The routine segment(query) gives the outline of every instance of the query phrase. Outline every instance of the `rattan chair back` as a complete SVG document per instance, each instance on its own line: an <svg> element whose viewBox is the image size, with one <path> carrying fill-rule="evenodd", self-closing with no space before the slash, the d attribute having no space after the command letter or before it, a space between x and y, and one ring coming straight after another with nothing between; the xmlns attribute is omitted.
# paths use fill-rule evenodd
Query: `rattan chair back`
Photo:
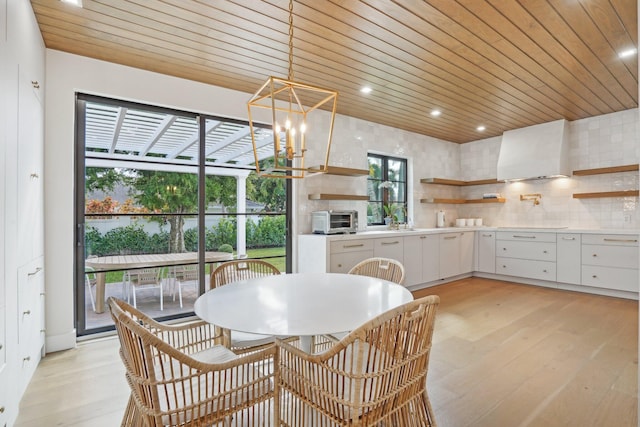
<svg viewBox="0 0 640 427"><path fill-rule="evenodd" d="M439 301L438 296L429 296L408 303L384 313L356 329L325 352L314 355L308 354L278 339L279 379L277 386L281 410L278 426L383 426L422 427L436 425L426 389L426 380L436 312Z"/></svg>
<svg viewBox="0 0 640 427"><path fill-rule="evenodd" d="M393 282L399 284L403 284L405 276L404 266L397 260L388 258L374 257L362 261L355 265L348 273L351 274L374 277Z"/></svg>
<svg viewBox="0 0 640 427"><path fill-rule="evenodd" d="M245 280L264 276L281 274L281 272L273 265L265 261L259 260L242 259L225 262L221 264L211 273L210 280L210 285L212 289L235 281Z"/></svg>
<svg viewBox="0 0 640 427"><path fill-rule="evenodd" d="M202 321L176 326L164 325L154 321L125 302L111 297L108 302L121 344L120 354L126 369L126 375L132 393L121 425L170 426L208 426L223 422L229 426L250 426L269 425L278 402L273 402L274 347L240 358L224 346L225 338L219 328Z"/></svg>

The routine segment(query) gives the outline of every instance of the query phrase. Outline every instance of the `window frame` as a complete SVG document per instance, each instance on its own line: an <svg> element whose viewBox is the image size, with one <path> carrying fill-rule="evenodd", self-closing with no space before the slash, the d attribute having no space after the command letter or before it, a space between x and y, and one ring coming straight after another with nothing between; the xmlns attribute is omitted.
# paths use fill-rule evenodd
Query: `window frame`
<svg viewBox="0 0 640 427"><path fill-rule="evenodd" d="M389 182L394 183L398 190L398 195L404 195L404 199L395 200L391 200L391 192L389 188L385 186L382 187L382 200L371 200L375 192L370 192L367 207L367 226L372 226L385 225L384 218L384 206L390 203L398 204L401 209L398 213L399 221L402 222L407 221L409 204L408 195L408 183L409 175L408 168L409 164L408 159L379 153L367 152L367 160L369 167L369 175L367 178L367 187L376 186L380 187L383 182ZM389 163L393 161L402 163L401 170L405 171L403 176L398 179L390 179L390 170ZM370 161L372 158L379 159L381 163L381 179L372 176L373 170ZM382 211L381 222L369 222L370 217L369 212L373 210ZM371 209L374 205L376 209Z"/></svg>

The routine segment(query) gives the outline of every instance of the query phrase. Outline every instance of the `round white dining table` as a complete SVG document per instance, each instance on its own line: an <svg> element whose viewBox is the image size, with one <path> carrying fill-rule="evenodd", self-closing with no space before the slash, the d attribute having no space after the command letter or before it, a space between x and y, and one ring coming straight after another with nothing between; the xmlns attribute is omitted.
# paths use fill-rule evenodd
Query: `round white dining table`
<svg viewBox="0 0 640 427"><path fill-rule="evenodd" d="M194 307L196 315L208 322L235 331L278 336L301 336L303 350L310 351L312 336L350 331L386 311L413 300L412 294L403 286L381 279L358 275L331 273L298 273L262 277L234 282L208 291L197 299Z"/></svg>

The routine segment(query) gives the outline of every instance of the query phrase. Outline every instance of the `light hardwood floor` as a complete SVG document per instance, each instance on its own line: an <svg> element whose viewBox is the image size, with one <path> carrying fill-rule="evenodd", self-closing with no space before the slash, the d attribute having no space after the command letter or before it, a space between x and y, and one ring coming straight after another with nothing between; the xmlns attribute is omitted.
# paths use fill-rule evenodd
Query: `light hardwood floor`
<svg viewBox="0 0 640 427"><path fill-rule="evenodd" d="M438 294L441 298L428 377L428 389L438 424L442 427L488 426L497 427L526 426L637 427L638 387L638 302L483 279L473 278L418 291L414 295ZM118 426L128 395L123 368L117 354L117 339L108 338L79 344L76 349L48 355L41 363L22 401L17 427L46 426Z"/></svg>

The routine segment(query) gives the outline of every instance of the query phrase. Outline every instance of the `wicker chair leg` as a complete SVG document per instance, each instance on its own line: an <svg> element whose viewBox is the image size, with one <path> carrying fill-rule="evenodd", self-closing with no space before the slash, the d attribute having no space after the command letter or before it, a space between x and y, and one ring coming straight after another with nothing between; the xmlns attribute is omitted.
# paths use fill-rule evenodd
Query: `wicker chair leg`
<svg viewBox="0 0 640 427"><path fill-rule="evenodd" d="M121 427L143 427L145 424L141 418L132 395L130 395L121 424Z"/></svg>

